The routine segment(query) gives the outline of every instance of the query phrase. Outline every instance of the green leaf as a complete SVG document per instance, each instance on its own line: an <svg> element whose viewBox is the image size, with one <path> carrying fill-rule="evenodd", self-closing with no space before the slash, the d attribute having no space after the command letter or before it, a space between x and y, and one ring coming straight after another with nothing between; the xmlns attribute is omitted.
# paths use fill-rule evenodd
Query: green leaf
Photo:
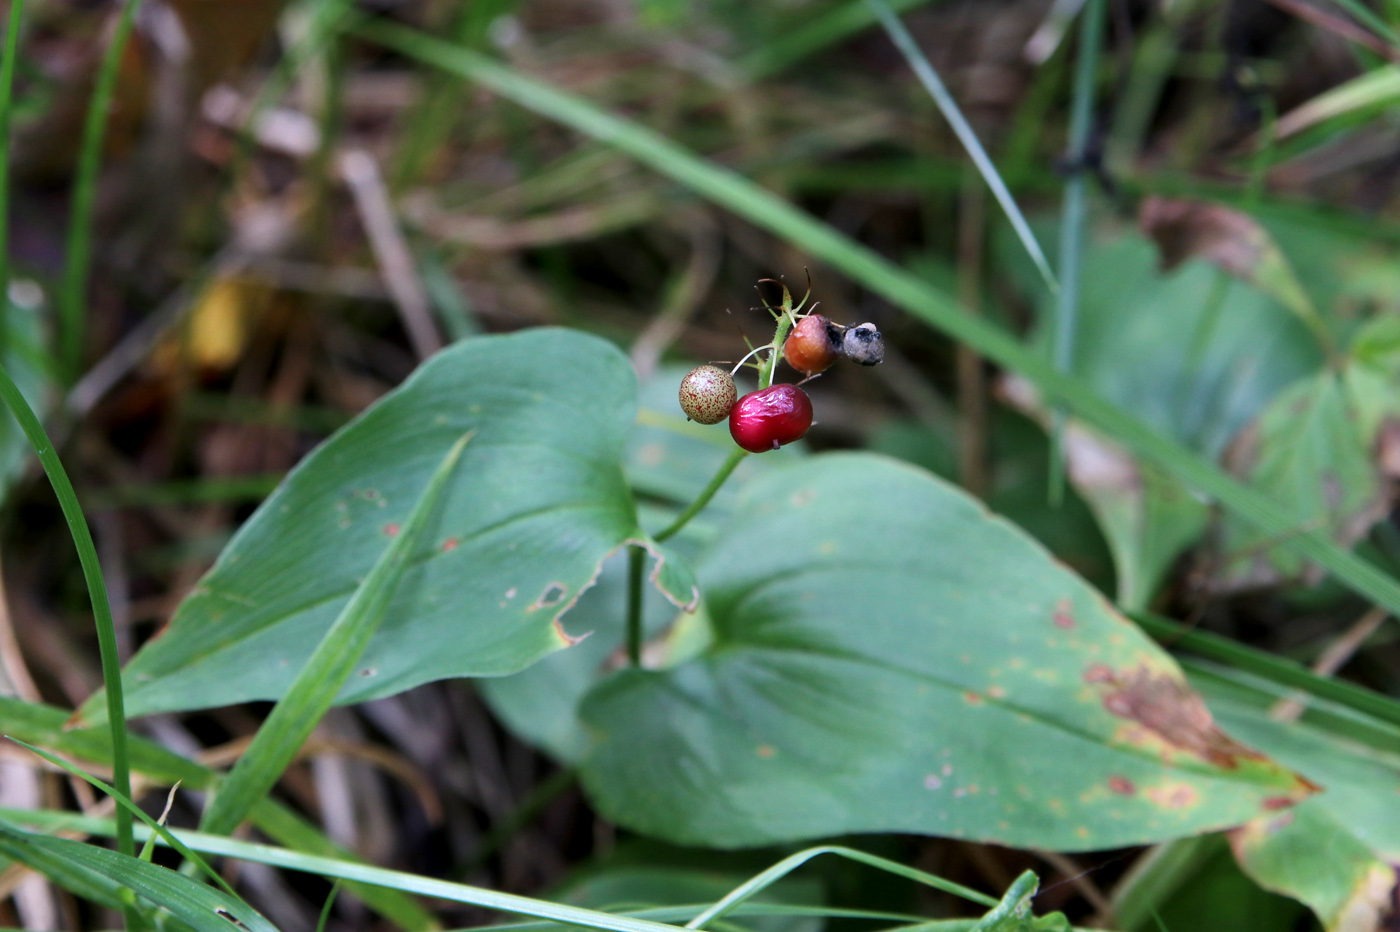
<svg viewBox="0 0 1400 932"><path fill-rule="evenodd" d="M1318 371L1324 359L1311 332L1279 303L1250 286L1226 277L1205 261L1188 261L1169 274L1158 272L1158 253L1149 240L1130 230L1107 228L1085 255L1083 292L1073 371L1103 396L1184 445L1216 460L1233 437L1289 385ZM1048 299L1042 302L1036 345L1048 344L1050 312Z"/></svg>
<svg viewBox="0 0 1400 932"><path fill-rule="evenodd" d="M1400 792L1400 728L1350 708L1312 697L1299 722L1276 721L1270 710L1281 700L1302 698L1275 684L1214 664L1192 664L1192 678L1225 726L1322 787L1324 791L1294 807L1259 817L1232 833L1231 843L1241 868L1264 888L1296 898L1311 907L1330 932L1373 932L1379 914L1387 909L1397 884L1392 864L1400 863L1400 807L1389 804Z"/></svg>
<svg viewBox="0 0 1400 932"><path fill-rule="evenodd" d="M275 927L245 903L169 869L92 845L28 832L0 821L0 852L22 863L51 867L56 863L65 862L126 887L165 909L200 932L228 932L231 926L241 926L249 932L276 932Z"/></svg>
<svg viewBox="0 0 1400 932"><path fill-rule="evenodd" d="M1389 914L1397 889L1397 871L1335 821L1323 808L1304 804L1295 811L1255 820L1232 833L1231 843L1242 870L1265 889L1301 900L1317 915L1327 932L1374 932L1381 927L1382 917Z"/></svg>
<svg viewBox="0 0 1400 932"><path fill-rule="evenodd" d="M1294 697L1280 687L1215 665L1193 664L1192 678L1224 726L1321 787L1324 791L1295 808L1295 813L1311 807L1322 810L1385 861L1400 863L1400 807L1380 802L1400 797L1400 728L1314 696L1300 721L1287 723L1273 720L1268 711L1277 700Z"/></svg>
<svg viewBox="0 0 1400 932"><path fill-rule="evenodd" d="M1290 383L1316 372L1321 360L1317 342L1304 324L1263 293L1226 277L1204 262L1190 261L1169 275L1158 272L1156 251L1147 240L1132 232L1110 229L1086 256L1084 290L1074 370L1107 397L1132 410L1177 440L1213 458ZM1113 553L1118 579L1117 602L1129 611L1146 607L1180 553L1200 538L1210 519L1207 504L1170 472L1133 454L1103 434L1078 421L1072 423L1065 445L1070 480L1092 508ZM1015 406L1048 425L1044 401L1028 381L1012 378L1004 392ZM1038 343L1049 342L1048 322L1039 329ZM1049 320L1049 303L1042 301L1042 319Z"/></svg>
<svg viewBox="0 0 1400 932"><path fill-rule="evenodd" d="M622 670L593 691L581 712L596 741L581 765L581 778L602 813L628 827L679 842L732 847L862 831L917 832L1066 850L1138 844L1244 822L1278 799L1297 800L1308 792L1296 776L1221 734L1172 661L1083 582L1053 562L1040 547L957 490L919 471L874 456L853 454L818 457L753 481L728 530L700 567L714 639L702 656L665 671Z"/></svg>
<svg viewBox="0 0 1400 932"><path fill-rule="evenodd" d="M1298 531L1322 529L1347 547L1356 541L1385 513L1381 482L1355 406L1351 404L1341 379L1329 370L1305 381L1280 395L1266 410L1240 456L1246 463L1250 481L1274 500L1277 508ZM1240 521L1226 521L1223 546L1228 564L1223 570L1228 581L1257 585L1300 575L1306 567L1305 559L1293 550L1272 546L1282 541Z"/></svg>
<svg viewBox="0 0 1400 932"><path fill-rule="evenodd" d="M630 540L644 541L621 467L622 445L636 413L635 379L625 357L610 344L578 332L544 329L461 342L436 355L405 382L306 458L242 528L160 638L146 645L125 670L131 715L280 697L396 535L449 447L468 431L475 433L381 625L337 703L387 695L433 679L511 673L574 641L561 617L594 579L605 557ZM695 596L687 587L672 596L685 603ZM99 712L91 701L81 710L89 720Z"/></svg>

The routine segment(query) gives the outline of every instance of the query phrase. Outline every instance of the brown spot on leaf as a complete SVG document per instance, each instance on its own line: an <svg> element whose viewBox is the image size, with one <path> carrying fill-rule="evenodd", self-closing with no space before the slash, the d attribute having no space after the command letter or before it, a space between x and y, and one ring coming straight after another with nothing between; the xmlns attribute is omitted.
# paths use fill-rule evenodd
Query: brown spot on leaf
<svg viewBox="0 0 1400 932"><path fill-rule="evenodd" d="M1107 781L1108 786L1111 791L1120 795L1134 795L1136 792L1135 784L1128 778L1118 775L1110 775Z"/></svg>
<svg viewBox="0 0 1400 932"><path fill-rule="evenodd" d="M772 746L766 745L761 745L757 747L755 752L757 756L763 759L770 759L775 756L776 751Z"/></svg>
<svg viewBox="0 0 1400 932"><path fill-rule="evenodd" d="M1087 668L1082 677L1084 682L1093 684L1104 683L1111 683L1115 681L1116 676L1113 670L1107 666L1101 664L1097 664Z"/></svg>
<svg viewBox="0 0 1400 932"><path fill-rule="evenodd" d="M451 537L444 541L441 547L442 552L446 553L455 550L459 545L459 539L455 537Z"/></svg>
<svg viewBox="0 0 1400 932"><path fill-rule="evenodd" d="M384 525L383 530L384 535L388 537L395 537L399 534L401 529L399 524L391 522Z"/></svg>
<svg viewBox="0 0 1400 932"><path fill-rule="evenodd" d="M1144 793L1151 801L1164 808L1176 810L1187 808L1197 803L1199 799L1199 792L1189 784L1181 783L1168 783L1160 786L1148 788Z"/></svg>
<svg viewBox="0 0 1400 932"><path fill-rule="evenodd" d="M1158 245L1163 271L1170 271L1188 259L1201 258L1216 265L1228 273L1247 281L1252 280L1263 262L1269 257L1270 241L1264 229L1246 214L1217 204L1152 196L1144 200L1139 211L1140 228Z"/></svg>
<svg viewBox="0 0 1400 932"><path fill-rule="evenodd" d="M983 701L983 697L973 691L965 691L963 694L964 701L970 705L980 705Z"/></svg>
<svg viewBox="0 0 1400 932"><path fill-rule="evenodd" d="M1263 802L1263 808L1270 811L1275 811L1293 806L1299 801L1285 796L1267 797Z"/></svg>
<svg viewBox="0 0 1400 932"><path fill-rule="evenodd" d="M1084 676L1085 681L1104 684L1113 690L1103 697L1103 706L1114 715L1134 721L1172 747L1194 755L1213 765L1227 769L1237 768L1240 759L1264 760L1264 756L1232 739L1218 728L1202 699L1182 681L1169 675L1141 666L1123 673L1117 673L1104 667L1092 667Z"/></svg>
<svg viewBox="0 0 1400 932"><path fill-rule="evenodd" d="M1061 599L1057 604L1053 614L1053 621L1056 627L1066 630L1071 630L1075 628L1076 624L1071 609L1071 604L1069 599Z"/></svg>

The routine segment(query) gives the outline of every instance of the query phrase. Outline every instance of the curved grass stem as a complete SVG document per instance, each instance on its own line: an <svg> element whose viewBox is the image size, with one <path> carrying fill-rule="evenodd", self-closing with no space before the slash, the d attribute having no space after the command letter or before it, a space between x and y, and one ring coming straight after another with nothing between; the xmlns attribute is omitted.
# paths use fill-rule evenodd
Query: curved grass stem
<svg viewBox="0 0 1400 932"><path fill-rule="evenodd" d="M0 363L0 398L13 414L37 455L52 485L75 544L92 605L106 695L108 717L112 743L113 785L121 796L131 797L130 769L119 656L111 609L93 538L72 485L40 422L4 366ZM115 811L118 849L123 854L134 856L133 819L130 812L120 807Z"/></svg>

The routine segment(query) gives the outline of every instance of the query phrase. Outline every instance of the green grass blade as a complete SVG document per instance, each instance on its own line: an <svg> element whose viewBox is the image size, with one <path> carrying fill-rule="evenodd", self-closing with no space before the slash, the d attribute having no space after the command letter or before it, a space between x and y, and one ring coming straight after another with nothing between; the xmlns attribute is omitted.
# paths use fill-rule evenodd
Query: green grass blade
<svg viewBox="0 0 1400 932"><path fill-rule="evenodd" d="M971 126L933 67L897 15L884 0L866 0L898 50L903 54L913 71L935 102L1006 215L1014 231L1052 293L1058 291L1059 285L1043 251L995 165L984 149Z"/></svg>
<svg viewBox="0 0 1400 932"><path fill-rule="evenodd" d="M393 539L322 640L284 697L277 703L247 749L217 792L201 822L201 829L222 835L233 831L276 782L348 680L383 617L422 532L434 512L471 434L466 435L453 445L437 469L397 537Z"/></svg>
<svg viewBox="0 0 1400 932"><path fill-rule="evenodd" d="M342 882L337 880L333 885L326 898L319 916L315 932L325 932L326 926L336 899L342 887Z"/></svg>
<svg viewBox="0 0 1400 932"><path fill-rule="evenodd" d="M1204 458L1165 437L1100 396L1079 379L1061 372L997 325L963 313L945 293L737 173L708 162L653 131L606 112L585 101L523 75L484 56L459 49L414 30L382 22L358 29L359 35L425 63L460 74L525 107L626 152L640 162L802 250L933 327L970 346L996 364L1026 376L1053 402L1063 405L1140 456L1312 560L1360 594L1400 614L1400 583L1373 565L1336 545L1322 531L1294 529L1267 497L1231 477Z"/></svg>
<svg viewBox="0 0 1400 932"><path fill-rule="evenodd" d="M106 877L46 849L37 849L0 831L0 865L8 866L9 862L22 864L41 874L51 882L83 899L115 911L123 911L129 906L122 886ZM0 827L5 826L4 816L0 816ZM24 818L15 818L14 822L23 823ZM26 815L24 810L15 814L21 817ZM66 824L55 830L69 828Z"/></svg>
<svg viewBox="0 0 1400 932"><path fill-rule="evenodd" d="M799 906L771 903L746 903L730 912L734 916L770 916L828 918L892 921L904 924L920 924L925 921L921 916L883 911L822 906ZM707 905L677 905L650 908L618 910L615 914L667 923L689 920L711 907ZM478 932L549 932L557 928L553 923L530 922L498 924L478 928ZM0 817L4 817L5 810L0 810Z"/></svg>
<svg viewBox="0 0 1400 932"><path fill-rule="evenodd" d="M676 926L573 906L381 868L291 851L282 848L240 841L223 836L178 830L174 833L190 848L208 855L223 856L331 878L385 887L409 893L545 920L616 932L678 932ZM64 826L93 834L106 833L112 827L109 820L59 814ZM32 812L21 814L26 823L38 824L47 814Z"/></svg>
<svg viewBox="0 0 1400 932"><path fill-rule="evenodd" d="M1359 0L1332 0L1336 4L1344 9L1356 20L1388 43L1392 48L1400 50L1400 35L1378 15Z"/></svg>
<svg viewBox="0 0 1400 932"><path fill-rule="evenodd" d="M1071 167L1066 187L1062 214L1059 262L1061 289L1057 296L1054 324L1054 364L1059 372L1068 372L1072 369L1078 315L1080 274L1085 234L1087 185L1087 159L1093 113L1094 89L1104 17L1104 0L1089 0L1082 14L1073 90L1068 163ZM1066 422L1064 411L1057 409L1053 418L1050 469L1050 498L1057 506L1063 497L1065 454L1063 442Z"/></svg>
<svg viewBox="0 0 1400 932"><path fill-rule="evenodd" d="M68 713L62 709L0 696L0 730L34 744L41 744L77 758L96 763L109 763L112 758L110 740L104 740L107 732L96 729L66 729ZM254 825L281 845L317 855L351 861L359 860L354 854L336 846L322 832L276 800L263 799L249 815ZM206 789L218 783L214 771L138 736L130 736L130 757L133 770L167 784L179 781L193 790ZM403 893L383 887L349 884L346 888L377 912L407 932L420 932L438 927L431 913ZM24 821L11 814L12 821Z"/></svg>
<svg viewBox="0 0 1400 932"><path fill-rule="evenodd" d="M103 677L106 688L106 702L112 746L113 782L120 793L129 798L131 790L127 735L119 659L114 625L104 580L91 533L71 483L41 424L5 368L0 364L0 397L16 419L36 453L52 485L76 547L93 610ZM117 830L118 851L129 856L135 854L131 814L119 808L117 812Z"/></svg>
<svg viewBox="0 0 1400 932"><path fill-rule="evenodd" d="M10 267L8 246L9 220L9 193L10 131L13 97L13 86L23 14L23 0L11 0L10 11L3 54L0 64L0 357L3 357L5 345L8 338L8 319Z"/></svg>
<svg viewBox="0 0 1400 932"><path fill-rule="evenodd" d="M666 923L701 914L702 906L675 906L611 913L557 903L330 858L320 857L204 833L178 830L174 833L191 849L210 855L222 856L421 895L539 919L552 924L562 923L615 932L678 932L678 927ZM912 922L910 928L944 931L939 923L917 923L915 917L897 913L820 906L810 907L746 903L725 911L733 915L806 916L857 919L877 919ZM990 908L999 902L994 898L891 861L848 848L827 846L800 853L808 860L822 853L833 853L965 897ZM107 819L46 810L0 810L0 819L10 819L31 825L73 829L96 835L111 834L112 822ZM482 928L482 932L536 932L551 927L540 923L516 923ZM948 929L972 927L977 920L953 920Z"/></svg>
<svg viewBox="0 0 1400 932"><path fill-rule="evenodd" d="M93 845L24 831L0 821L0 837L8 843L6 847L23 855L37 855L46 860L60 859L113 880L162 907L200 932L229 932L231 927L240 926L247 932L277 932L275 927L246 903L169 869ZM27 857L16 858L28 864Z"/></svg>
<svg viewBox="0 0 1400 932"><path fill-rule="evenodd" d="M124 0L124 5L116 28L102 57L88 109L78 155L67 231L64 270L59 297L61 375L67 384L72 384L80 373L85 332L86 290L91 262L92 228L97 182L108 117L124 52L142 0Z"/></svg>
<svg viewBox="0 0 1400 932"><path fill-rule="evenodd" d="M617 932L678 932L678 927L666 923L702 913L703 906L679 906L610 913L520 896L413 874L298 853L284 849L198 832L176 830L175 834L192 850L343 880L351 880L542 920ZM800 853L804 861L823 853L834 853L969 898L991 908L998 900L885 859L846 848L827 846ZM724 912L739 915L772 915L916 921L918 917L880 911L846 910L830 907L795 907L772 904L735 904ZM24 824L76 830L98 835L111 833L111 820L60 812L0 809L0 818L11 818ZM536 923L516 923L484 928L508 932L535 932L549 927Z"/></svg>
<svg viewBox="0 0 1400 932"><path fill-rule="evenodd" d="M861 0L851 0L808 21L784 35L763 45L741 61L739 68L750 80L756 81L771 77L806 58L876 24L877 19L874 11ZM904 12L928 4L931 0L891 0L890 7L897 12Z"/></svg>
<svg viewBox="0 0 1400 932"><path fill-rule="evenodd" d="M109 796L120 806L144 823L155 834L147 838L148 846L154 837L158 837L201 870L231 897L239 897L231 886L198 855L173 836L170 831L144 812L128 797L117 792L114 788L58 757L11 736L10 740L34 753L53 765L88 783Z"/></svg>
<svg viewBox="0 0 1400 932"><path fill-rule="evenodd" d="M707 924L726 915L735 907L809 861L821 855L832 854L895 874L989 907L997 907L997 900L972 889L874 855L841 846L817 846L791 855L737 887L710 908L686 923L686 929L701 929Z"/></svg>

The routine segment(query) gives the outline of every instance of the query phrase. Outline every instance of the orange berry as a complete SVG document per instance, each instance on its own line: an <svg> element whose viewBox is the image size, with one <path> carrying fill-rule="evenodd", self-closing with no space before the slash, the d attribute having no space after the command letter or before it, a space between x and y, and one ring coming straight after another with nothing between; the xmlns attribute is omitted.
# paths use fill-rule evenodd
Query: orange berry
<svg viewBox="0 0 1400 932"><path fill-rule="evenodd" d="M827 318L821 315L813 314L799 320L785 342L783 348L784 358L791 367L809 377L821 372L833 364L839 352L840 340L836 329Z"/></svg>

